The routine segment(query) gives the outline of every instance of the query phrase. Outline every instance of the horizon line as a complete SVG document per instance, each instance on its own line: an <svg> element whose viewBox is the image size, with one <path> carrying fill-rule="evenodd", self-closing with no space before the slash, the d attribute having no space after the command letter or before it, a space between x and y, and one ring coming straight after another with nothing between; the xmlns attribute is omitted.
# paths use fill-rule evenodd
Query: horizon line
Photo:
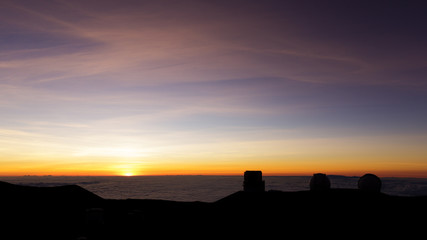
<svg viewBox="0 0 427 240"><path fill-rule="evenodd" d="M140 177L150 177L173 176L228 176L233 177L231 176L240 177L244 174L158 174L136 175L129 176L123 175L55 175L51 174L37 175L0 175L0 179L2 177L121 177L125 178ZM301 174L303 175L287 174L263 174L263 177L310 177L313 175ZM379 178L414 178L427 179L427 177L401 176L382 176ZM326 174L327 176L331 176L350 177L348 178L355 177L360 177L364 175L358 175L354 175L332 174Z"/></svg>

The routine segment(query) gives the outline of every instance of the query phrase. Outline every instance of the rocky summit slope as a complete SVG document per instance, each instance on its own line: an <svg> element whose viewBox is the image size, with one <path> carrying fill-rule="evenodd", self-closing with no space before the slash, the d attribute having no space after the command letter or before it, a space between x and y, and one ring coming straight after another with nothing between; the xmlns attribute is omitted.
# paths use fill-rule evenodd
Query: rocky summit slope
<svg viewBox="0 0 427 240"><path fill-rule="evenodd" d="M283 236L292 236L300 238L317 236L347 238L361 237L366 238L393 236L418 236L423 233L426 222L427 204L427 197L402 197L392 196L381 193L369 192L353 189L331 189L323 191L282 192L278 191L256 192L236 192L214 203L196 202L182 202L142 199L112 200L104 199L76 185L56 187L35 187L21 186L0 182L1 235L8 239L134 239L190 238L207 239L218 238L222 239L256 237L264 239L289 238Z"/></svg>

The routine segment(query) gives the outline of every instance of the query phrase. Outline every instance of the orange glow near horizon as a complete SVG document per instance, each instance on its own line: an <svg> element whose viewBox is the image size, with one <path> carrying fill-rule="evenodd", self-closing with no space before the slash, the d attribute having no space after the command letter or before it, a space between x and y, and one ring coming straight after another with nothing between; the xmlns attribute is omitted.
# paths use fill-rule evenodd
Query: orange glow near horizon
<svg viewBox="0 0 427 240"><path fill-rule="evenodd" d="M401 165L384 167L384 165L372 164L367 164L361 165L356 162L352 164L342 165L338 165L334 162L320 161L316 164L316 161L309 162L308 160L293 163L285 162L279 163L276 161L270 162L265 160L260 162L244 163L238 164L234 163L230 165L224 164L189 163L185 162L178 164L145 164L144 166L128 164L115 164L107 165L106 163L92 164L81 164L77 166L72 164L67 165L63 164L50 166L46 164L32 165L27 165L28 167L22 164L10 165L1 169L0 176L46 175L61 176L133 176L166 175L242 175L245 170L261 170L265 176L308 176L319 172L331 175L360 176L366 173L373 173L381 177L426 177L427 168L420 168L416 170L411 166L405 166Z"/></svg>

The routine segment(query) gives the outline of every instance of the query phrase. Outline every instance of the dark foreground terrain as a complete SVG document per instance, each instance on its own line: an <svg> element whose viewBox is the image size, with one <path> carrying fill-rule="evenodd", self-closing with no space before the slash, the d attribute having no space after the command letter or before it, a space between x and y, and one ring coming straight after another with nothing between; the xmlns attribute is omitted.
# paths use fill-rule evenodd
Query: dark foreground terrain
<svg viewBox="0 0 427 240"><path fill-rule="evenodd" d="M332 189L325 191L312 191L290 192L271 191L258 193L244 192L237 192L214 203L194 202L180 202L157 200L110 200L104 199L76 185L57 187L29 187L0 182L0 214L1 220L0 239L160 239L171 238L184 239L188 238L209 239L254 238L267 239L305 239L313 237L349 239L362 238L370 239L402 236L406 239L416 236L424 238L427 227L427 197L400 197L351 189Z"/></svg>

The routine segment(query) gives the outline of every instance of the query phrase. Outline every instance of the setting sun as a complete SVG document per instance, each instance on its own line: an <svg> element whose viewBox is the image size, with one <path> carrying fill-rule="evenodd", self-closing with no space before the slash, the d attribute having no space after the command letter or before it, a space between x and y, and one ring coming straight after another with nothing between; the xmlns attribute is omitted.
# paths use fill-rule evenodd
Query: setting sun
<svg viewBox="0 0 427 240"><path fill-rule="evenodd" d="M123 173L123 176L133 176L134 174L130 172L125 172L127 173Z"/></svg>

